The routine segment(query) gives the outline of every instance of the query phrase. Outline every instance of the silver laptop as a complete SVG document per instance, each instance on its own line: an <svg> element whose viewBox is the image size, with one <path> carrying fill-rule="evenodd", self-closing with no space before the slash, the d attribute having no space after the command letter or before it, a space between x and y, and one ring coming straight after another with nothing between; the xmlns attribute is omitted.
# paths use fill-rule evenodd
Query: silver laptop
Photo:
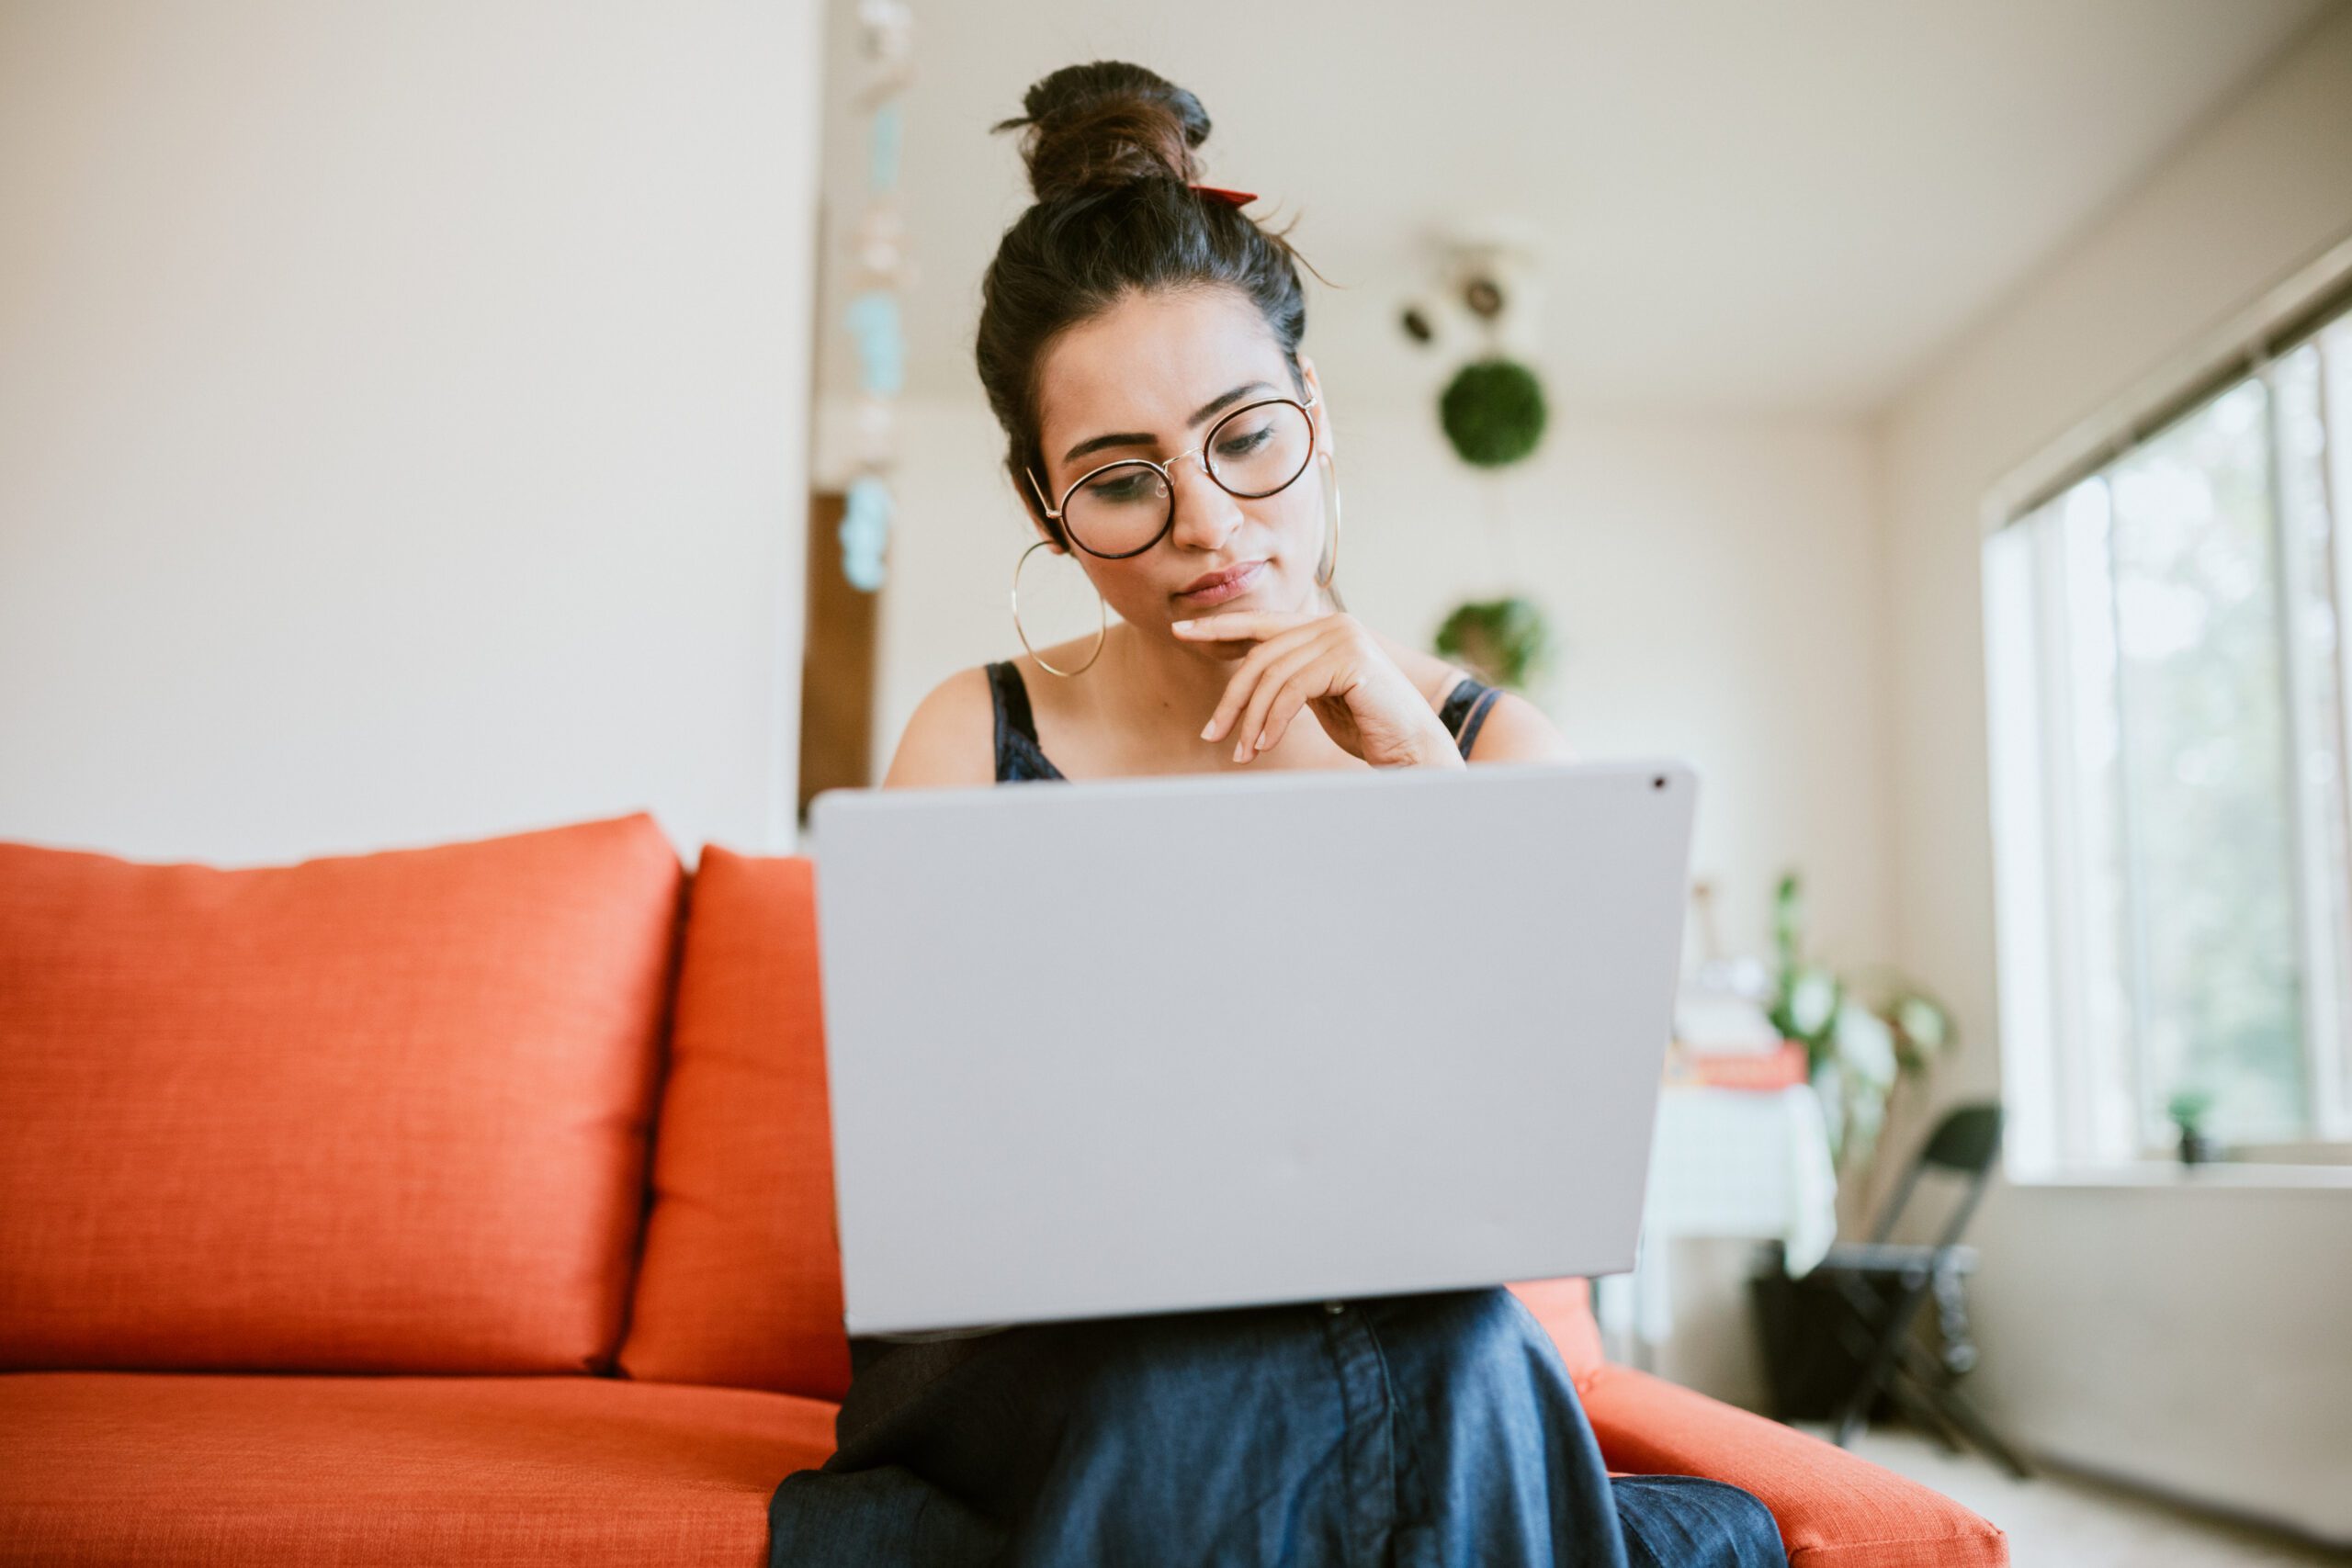
<svg viewBox="0 0 2352 1568"><path fill-rule="evenodd" d="M811 814L846 1330L868 1334L1467 1288L1631 1269L1679 962L1696 786L1689 767L1674 761L1175 777L820 795Z"/></svg>

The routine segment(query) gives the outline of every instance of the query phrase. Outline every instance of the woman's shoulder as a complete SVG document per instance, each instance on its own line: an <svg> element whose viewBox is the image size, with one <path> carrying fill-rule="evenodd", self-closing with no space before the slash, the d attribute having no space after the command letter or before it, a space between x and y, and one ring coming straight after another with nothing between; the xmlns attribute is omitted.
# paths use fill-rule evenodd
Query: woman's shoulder
<svg viewBox="0 0 2352 1568"><path fill-rule="evenodd" d="M995 727L994 704L988 665L975 665L956 672L934 685L918 704L903 729L883 783L884 787L949 786L994 783Z"/></svg>
<svg viewBox="0 0 2352 1568"><path fill-rule="evenodd" d="M1575 761L1575 756L1563 733L1544 711L1528 699L1509 690L1497 690L1479 724L1470 760L1479 761Z"/></svg>

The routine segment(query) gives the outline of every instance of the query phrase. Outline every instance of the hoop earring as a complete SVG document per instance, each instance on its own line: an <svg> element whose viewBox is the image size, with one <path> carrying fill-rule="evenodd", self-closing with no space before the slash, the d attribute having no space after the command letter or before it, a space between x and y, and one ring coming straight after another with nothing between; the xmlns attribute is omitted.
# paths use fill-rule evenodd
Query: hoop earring
<svg viewBox="0 0 2352 1568"><path fill-rule="evenodd" d="M1052 540L1040 539L1026 548L1017 559L1011 594L1011 605L1016 634L1023 648L1041 669L1053 675L1067 677L1081 673L1099 657L1107 639L1107 604L1097 590L1099 625L1098 635L1093 649L1085 661L1072 670L1058 669L1047 662L1030 642L1022 625L1018 604L1018 589L1022 570L1030 555L1039 548L1050 547Z"/></svg>
<svg viewBox="0 0 2352 1568"><path fill-rule="evenodd" d="M1341 531L1341 502L1336 474L1336 458L1328 450L1320 456L1323 468L1325 520L1329 541L1324 557L1318 563L1315 581L1330 595L1335 609L1345 610L1334 583Z"/></svg>

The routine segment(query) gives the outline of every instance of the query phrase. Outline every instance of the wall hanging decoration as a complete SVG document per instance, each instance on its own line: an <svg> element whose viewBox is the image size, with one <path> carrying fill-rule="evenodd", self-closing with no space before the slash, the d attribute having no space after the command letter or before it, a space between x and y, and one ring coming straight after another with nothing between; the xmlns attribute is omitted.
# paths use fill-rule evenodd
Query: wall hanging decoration
<svg viewBox="0 0 2352 1568"><path fill-rule="evenodd" d="M1548 407L1540 377L1532 367L1540 296L1533 248L1522 226L1493 220L1439 235L1432 241L1431 285L1399 307L1397 326L1409 344L1452 366L1436 398L1439 425L1453 452L1476 473L1487 525L1489 574L1504 585L1514 577L1508 494L1502 473L1535 453L1548 426ZM1466 664L1490 682L1520 690L1542 674L1553 641L1544 610L1532 596L1508 591L1460 604L1445 617L1433 641L1436 652Z"/></svg>
<svg viewBox="0 0 2352 1568"><path fill-rule="evenodd" d="M1546 405L1540 378L1532 364L1537 342L1540 297L1533 247L1521 225L1492 220L1435 236L1430 243L1431 284L1399 308L1397 327L1410 344L1455 366L1439 398L1440 423L1457 454L1476 468L1500 468L1524 459L1537 448L1546 423Z"/></svg>
<svg viewBox="0 0 2352 1568"><path fill-rule="evenodd" d="M851 253L853 292L842 320L855 347L857 387L853 417L854 477L849 482L839 532L844 577L855 587L869 593L881 588L894 504L889 480L896 460L896 400L903 389L905 354L902 303L913 274L906 251L899 189L903 94L912 76L913 19L906 0L858 0L855 14L863 71L855 99L866 113L866 201L853 225Z"/></svg>
<svg viewBox="0 0 2352 1568"><path fill-rule="evenodd" d="M1520 595L1493 600L1460 604L1441 625L1433 645L1440 655L1465 664L1484 681L1515 691L1524 691L1530 682L1543 675L1550 654L1550 628L1542 609L1531 599Z"/></svg>
<svg viewBox="0 0 2352 1568"><path fill-rule="evenodd" d="M1528 367L1507 358L1486 358L1463 367L1447 385L1440 399L1441 424L1458 456L1476 467L1494 468L1518 462L1533 452L1544 431L1547 412L1540 382Z"/></svg>

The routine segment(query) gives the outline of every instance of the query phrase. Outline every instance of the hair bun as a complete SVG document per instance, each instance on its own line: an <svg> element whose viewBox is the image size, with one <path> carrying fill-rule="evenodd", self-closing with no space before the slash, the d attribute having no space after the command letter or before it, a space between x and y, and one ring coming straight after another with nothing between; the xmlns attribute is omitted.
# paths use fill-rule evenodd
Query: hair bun
<svg viewBox="0 0 2352 1568"><path fill-rule="evenodd" d="M1195 96L1141 66L1119 62L1097 62L1061 68L1032 85L1023 98L1026 115L997 123L994 131L1027 128L1022 147L1035 197L1039 201L1159 176L1187 184L1197 180L1200 167L1192 153L1208 136L1212 124Z"/></svg>

